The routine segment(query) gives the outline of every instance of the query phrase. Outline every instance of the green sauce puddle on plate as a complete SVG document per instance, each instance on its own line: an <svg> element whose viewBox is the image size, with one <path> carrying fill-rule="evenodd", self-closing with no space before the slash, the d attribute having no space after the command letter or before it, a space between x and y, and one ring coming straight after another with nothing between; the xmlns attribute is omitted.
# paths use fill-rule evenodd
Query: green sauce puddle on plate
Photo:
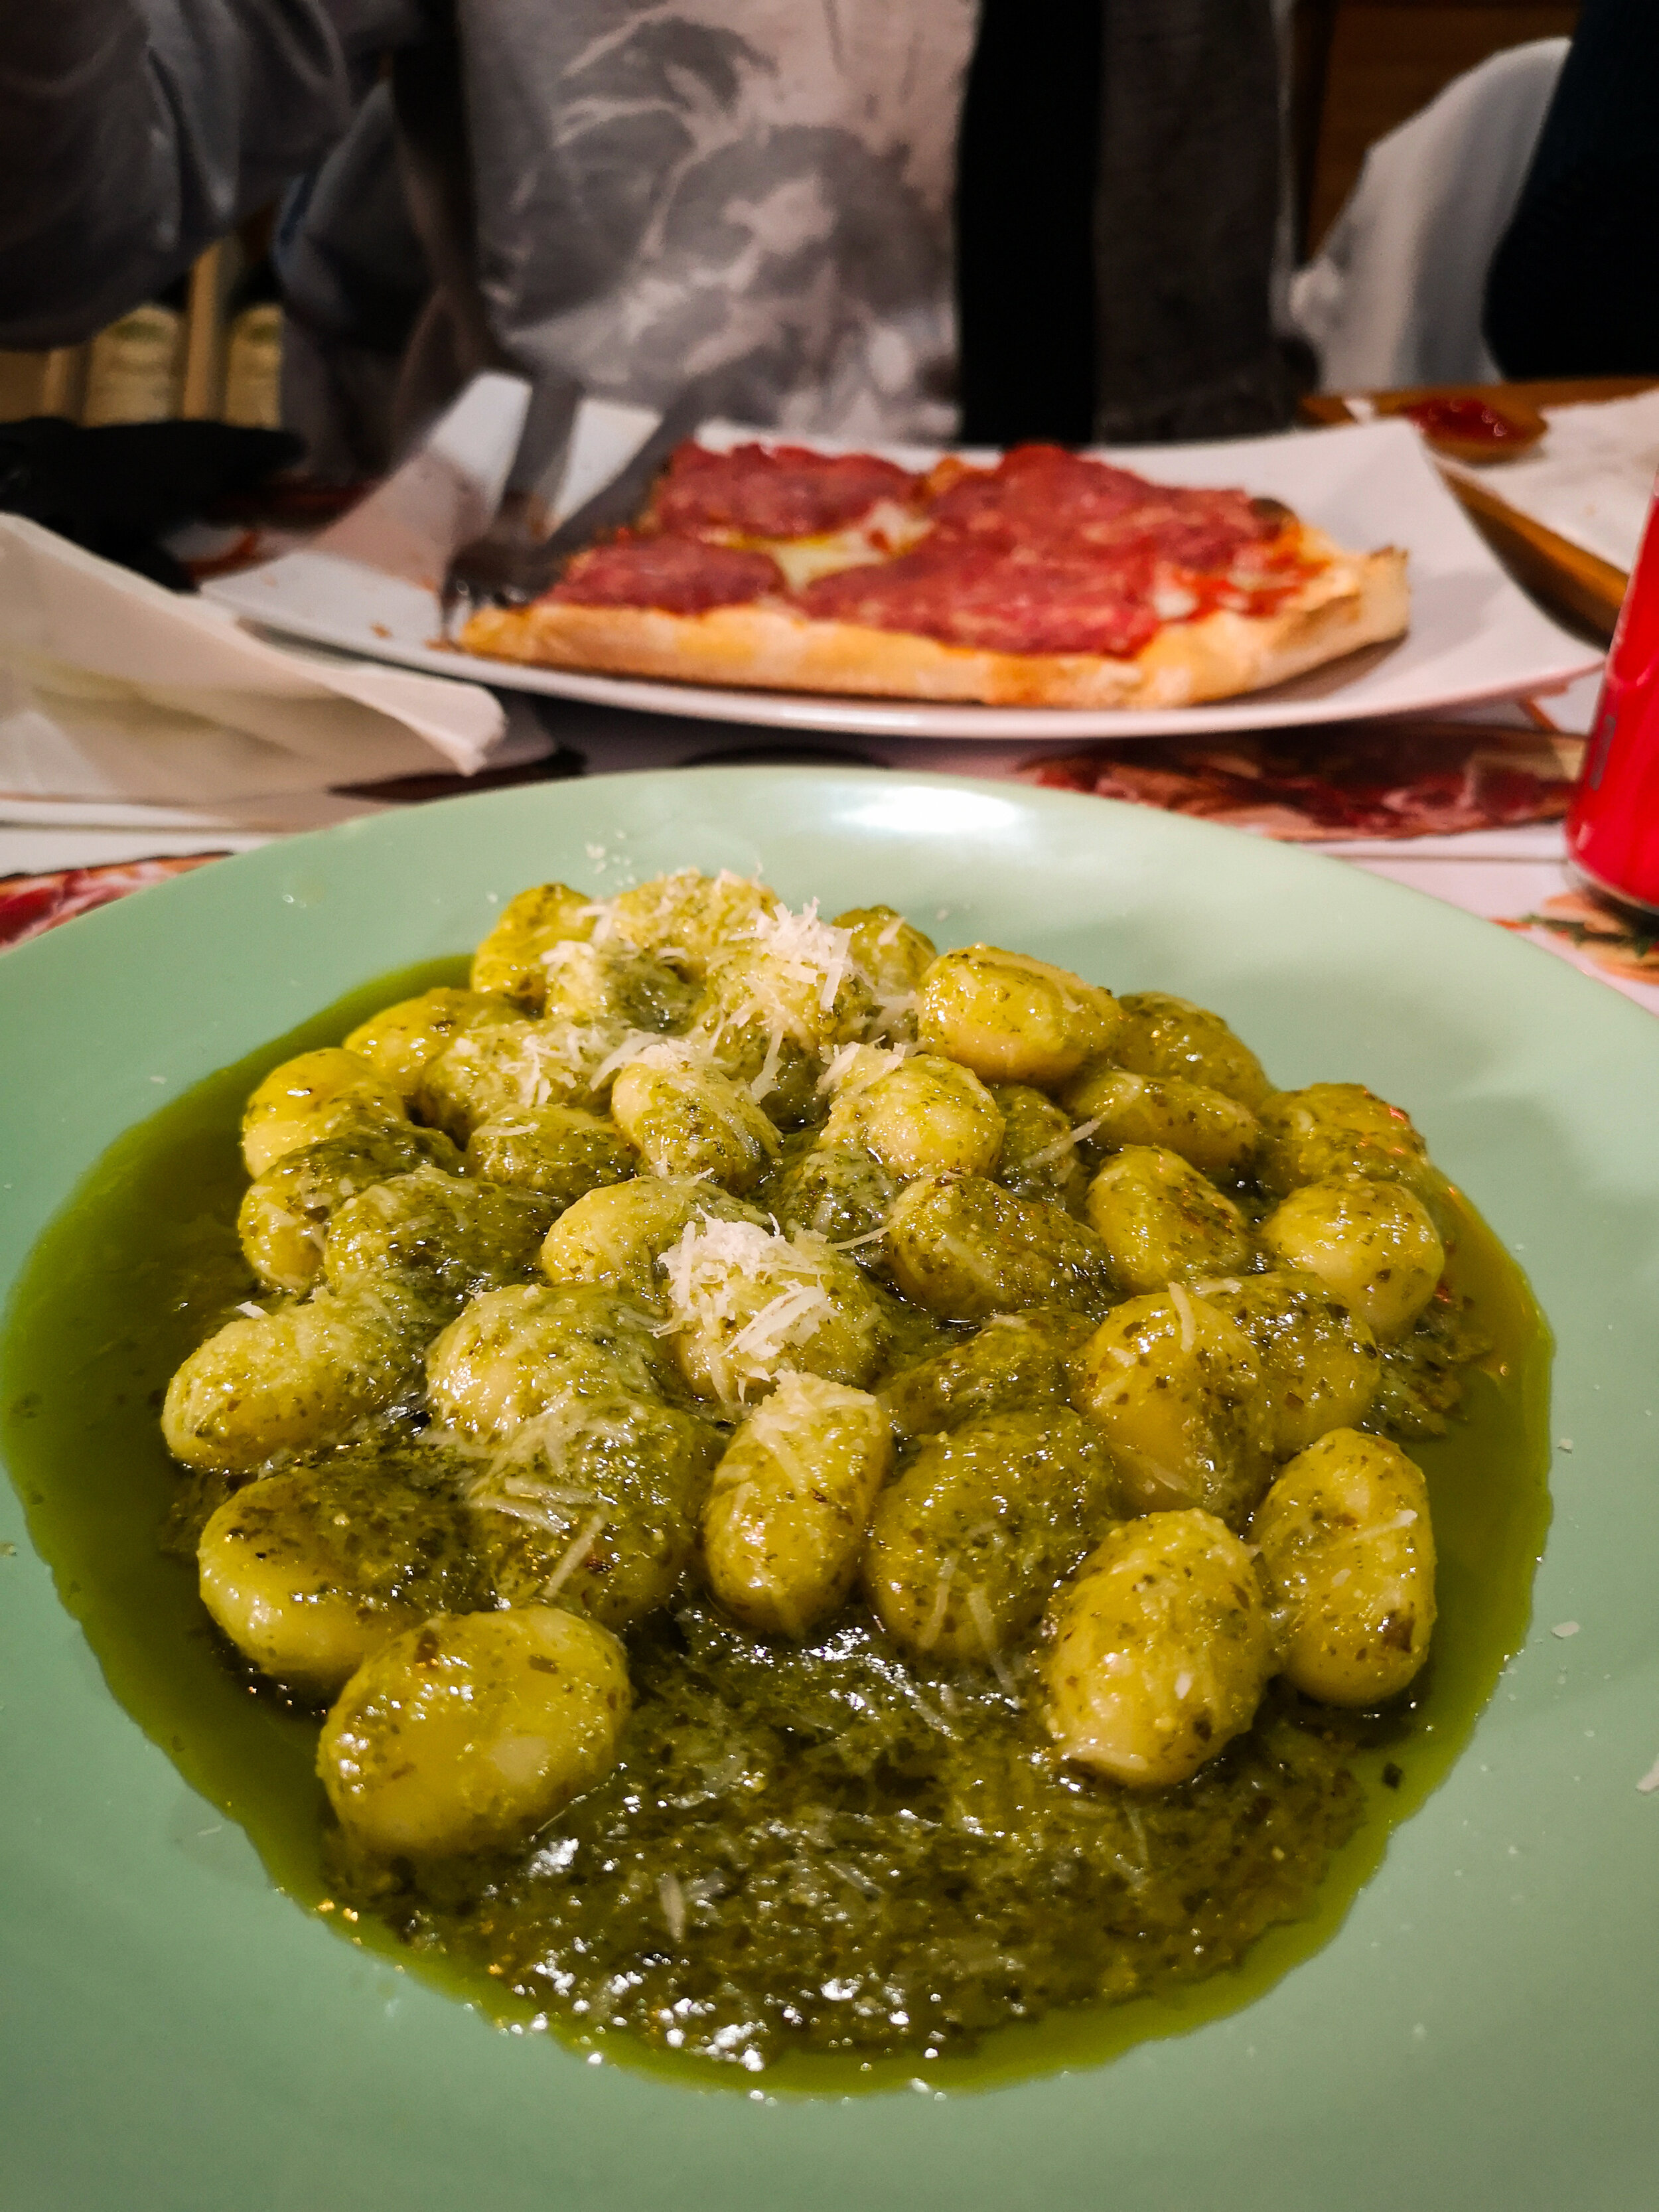
<svg viewBox="0 0 1659 2212"><path fill-rule="evenodd" d="M466 963L453 958L380 979L165 1108L112 1146L40 1240L18 1284L0 1346L0 1435L38 1547L119 1702L200 1793L246 1829L277 1887L346 1934L508 2027L544 2021L562 2040L633 2068L696 2086L832 2095L903 2086L920 2076L940 2090L977 2088L1055 2069L1098 2064L1139 2040L1182 2033L1241 2008L1335 1935L1356 1893L1381 1861L1392 1828L1419 1807L1451 1767L1528 1622L1532 1578L1548 1523L1549 1333L1519 1272L1479 1218L1467 1209L1449 1271L1453 1289L1469 1293L1493 1349L1468 1376L1464 1413L1445 1437L1411 1444L1429 1480L1439 1563L1439 1618L1431 1665L1395 1727L1369 1730L1346 1757L1364 1796L1362 1818L1332 1863L1307 1917L1269 1928L1237 1967L1124 2003L1066 2005L1036 2021L993 2028L969 2056L789 2054L759 2075L541 2013L477 1968L407 1947L368 1915L345 1925L325 1863L325 1800L313 1770L317 1722L252 1689L226 1665L185 1561L161 1552L157 1540L179 1479L159 1436L158 1413L167 1376L230 1307L256 1290L234 1239L234 1214L246 1181L237 1139L242 1102L270 1067L297 1052L332 1042L379 1006L437 984L465 981Z"/></svg>

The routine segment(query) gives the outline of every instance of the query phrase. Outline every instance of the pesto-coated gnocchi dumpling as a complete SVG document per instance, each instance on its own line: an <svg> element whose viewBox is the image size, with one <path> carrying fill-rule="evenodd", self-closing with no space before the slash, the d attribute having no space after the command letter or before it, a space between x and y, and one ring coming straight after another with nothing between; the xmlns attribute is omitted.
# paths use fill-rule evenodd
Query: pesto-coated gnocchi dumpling
<svg viewBox="0 0 1659 2212"><path fill-rule="evenodd" d="M280 1063L257 1087L247 1102L242 1121L242 1150L249 1174L257 1176L284 1155L344 1132L404 1120L406 1109L400 1093L356 1054L337 1048L324 1048Z"/></svg>
<svg viewBox="0 0 1659 2212"><path fill-rule="evenodd" d="M619 1395L565 1399L519 1426L478 1468L465 1495L497 1603L515 1606L556 1601L618 1632L668 1601L692 1557L698 1515L723 1443L720 1432L704 1419L665 1404Z"/></svg>
<svg viewBox="0 0 1659 2212"><path fill-rule="evenodd" d="M1271 1472L1272 1411L1261 1397L1261 1366L1248 1335L1206 1299L1173 1284L1164 1294L1137 1297L1115 1309L1074 1363L1074 1401L1098 1427L1116 1456L1133 1509L1143 1512L1201 1507L1234 1527L1242 1527L1265 1488Z"/></svg>
<svg viewBox="0 0 1659 2212"><path fill-rule="evenodd" d="M889 1211L888 1231L894 1277L902 1292L937 1316L974 1321L1041 1305L1103 1311L1113 1296L1112 1263L1098 1236L1055 1205L1018 1198L986 1178L922 1176L908 1185Z"/></svg>
<svg viewBox="0 0 1659 2212"><path fill-rule="evenodd" d="M1436 1618L1435 1552L1426 1486L1419 1468L1395 1443L1352 1429L1337 1429L1322 1437L1285 1466L1255 1513L1250 1530L1273 1593L1288 1613L1284 1671L1297 1689L1322 1702L1351 1706L1371 1706L1401 1692L1414 1677L1425 1660Z"/></svg>
<svg viewBox="0 0 1659 2212"><path fill-rule="evenodd" d="M661 1260L673 1330L667 1339L687 1382L695 1393L732 1411L758 1399L789 1372L804 1372L858 1389L872 1379L885 1346L889 1328L877 1293L854 1264L819 1239L802 1232L789 1239L750 1224L705 1218L694 1220Z"/></svg>
<svg viewBox="0 0 1659 2212"><path fill-rule="evenodd" d="M585 941L566 939L554 944L540 956L544 978L540 1009L541 1018L584 1024L606 1024L659 1032L678 1028L690 1019L696 1000L696 990L671 968L649 955L625 949L614 951Z"/></svg>
<svg viewBox="0 0 1659 2212"><path fill-rule="evenodd" d="M1376 1341L1370 1329L1318 1278L1294 1269L1218 1281L1200 1281L1194 1285L1206 1302L1234 1321L1250 1340L1261 1363L1263 1403L1271 1410L1273 1452L1281 1458L1300 1451L1328 1431L1352 1425L1364 1418L1376 1392L1382 1367Z"/></svg>
<svg viewBox="0 0 1659 2212"><path fill-rule="evenodd" d="M416 1091L422 1069L465 1031L518 1019L520 1009L506 1000L473 991L440 987L382 1009L348 1035L344 1048L357 1054L406 1100Z"/></svg>
<svg viewBox="0 0 1659 2212"><path fill-rule="evenodd" d="M523 1285L494 1291L477 1298L431 1344L426 1360L428 1403L438 1419L452 1432L488 1442L506 1439L527 1421L579 1400L659 1399L677 1387L673 1364L653 1331L651 1315L627 1296L599 1285L570 1284L556 1286Z"/></svg>
<svg viewBox="0 0 1659 2212"><path fill-rule="evenodd" d="M876 1502L864 1564L865 1585L889 1633L906 1650L945 1660L984 1663L1018 1643L1036 1623L1056 1583L1080 1560L1122 1509L1122 1495L1112 1454L1097 1429L1065 1407L983 1415L927 1443Z"/></svg>
<svg viewBox="0 0 1659 2212"><path fill-rule="evenodd" d="M534 1194L465 1179L424 1165L406 1175L373 1185L340 1206L330 1221L323 1251L323 1276L333 1289L344 1291L398 1279L429 1299L434 1315L456 1310L466 1297L532 1276L552 1209Z"/></svg>
<svg viewBox="0 0 1659 2212"><path fill-rule="evenodd" d="M628 1180L638 1171L638 1154L609 1118L574 1106L546 1106L524 1109L475 1127L468 1140L465 1158L466 1171L483 1181L507 1185L538 1194L562 1211L591 1191Z"/></svg>
<svg viewBox="0 0 1659 2212"><path fill-rule="evenodd" d="M1116 1281L1131 1292L1148 1292L1172 1282L1237 1271L1249 1265L1251 1245L1249 1230L1238 1208L1175 1151L1133 1145L1111 1157L1090 1182L1085 1202L1085 1218L1106 1251Z"/></svg>
<svg viewBox="0 0 1659 2212"><path fill-rule="evenodd" d="M1119 1001L1123 1018L1111 1047L1111 1058L1121 1068L1152 1078L1177 1078L1219 1091L1249 1109L1257 1111L1273 1090L1255 1055L1220 1016L1185 999L1164 992L1125 994Z"/></svg>
<svg viewBox="0 0 1659 2212"><path fill-rule="evenodd" d="M823 1143L831 1147L861 1146L901 1182L925 1174L988 1175L996 1165L1004 1142L1004 1116L984 1085L969 1069L933 1053L909 1056L869 1083L845 1083L838 1091L823 1130Z"/></svg>
<svg viewBox="0 0 1659 2212"><path fill-rule="evenodd" d="M541 1268L550 1281L600 1284L622 1291L659 1314L666 1310L666 1291L659 1268L661 1257L680 1237L689 1224L705 1218L764 1227L765 1217L751 1206L701 1180L646 1177L592 1192L574 1203L552 1226L542 1247Z"/></svg>
<svg viewBox="0 0 1659 2212"><path fill-rule="evenodd" d="M994 1165L994 1180L1019 1198L1057 1204L1073 1213L1080 1212L1089 1176L1069 1115L1044 1094L1029 1085L994 1084L987 1087L1004 1120L1003 1147Z"/></svg>
<svg viewBox="0 0 1659 2212"><path fill-rule="evenodd" d="M611 1094L611 1113L618 1127L655 1175L674 1178L706 1178L736 1192L750 1188L777 1155L780 1144L775 1127L748 1092L716 1068L665 1040L629 1062L617 1076Z"/></svg>
<svg viewBox="0 0 1659 2212"><path fill-rule="evenodd" d="M986 1414L1028 1411L1036 1407L1068 1404L1072 1362L1093 1333L1093 1322L1085 1314L1042 1310L994 1316L967 1339L900 1370L879 1393L896 1434L906 1439L944 1432Z"/></svg>
<svg viewBox="0 0 1659 2212"><path fill-rule="evenodd" d="M303 1696L331 1697L380 1643L435 1611L470 1607L476 1588L464 1513L451 1495L372 1461L349 1457L254 1480L234 1492L209 1517L198 1547L199 1588L206 1608L225 1635L258 1670Z"/></svg>
<svg viewBox="0 0 1659 2212"><path fill-rule="evenodd" d="M596 1074L623 1040L620 1023L581 1024L524 1020L467 1031L423 1068L413 1100L413 1110L465 1146L475 1128L507 1115L552 1104L589 1104Z"/></svg>
<svg viewBox="0 0 1659 2212"><path fill-rule="evenodd" d="M918 998L917 1028L922 1044L963 1064L983 1079L1055 1087L1110 1050L1121 1019L1117 1002L1109 992L1073 974L1026 955L980 944L940 956L926 972Z"/></svg>
<svg viewBox="0 0 1659 2212"><path fill-rule="evenodd" d="M583 894L556 882L523 890L510 901L496 923L479 944L471 963L470 981L473 992L505 997L539 1013L545 993L546 975L544 957L551 947L568 940L585 940L592 935L601 910Z"/></svg>
<svg viewBox="0 0 1659 2212"><path fill-rule="evenodd" d="M302 1305L232 1320L189 1356L167 1384L162 1414L163 1436L173 1455L189 1466L231 1474L251 1474L274 1459L322 1448L344 1437L360 1420L413 1395L419 1386L422 1347L435 1319L426 1299L402 1285L386 1283L361 1292L318 1291Z"/></svg>
<svg viewBox="0 0 1659 2212"><path fill-rule="evenodd" d="M1176 1077L1147 1077L1115 1067L1088 1072L1066 1088L1064 1101L1067 1111L1079 1121L1091 1123L1088 1141L1095 1152L1115 1152L1128 1146L1158 1147L1176 1153L1206 1176L1231 1176L1244 1171L1259 1139L1259 1126L1250 1111L1221 1091Z"/></svg>
<svg viewBox="0 0 1659 2212"><path fill-rule="evenodd" d="M244 1255L263 1283L296 1294L310 1289L320 1271L326 1227L337 1209L361 1192L428 1163L448 1175L459 1171L461 1158L447 1136L404 1121L387 1121L353 1126L338 1135L284 1154L251 1182L238 1209L237 1229Z"/></svg>
<svg viewBox="0 0 1659 2212"><path fill-rule="evenodd" d="M538 1607L435 1617L383 1643L353 1674L327 1717L319 1746L318 1770L333 1808L351 1841L372 1854L422 1858L469 1854L518 1844L604 1778L612 1765L632 1702L623 1647L606 1629L561 1608Z"/></svg>
<svg viewBox="0 0 1659 2212"><path fill-rule="evenodd" d="M1301 1187L1285 1198L1260 1228L1262 1242L1288 1264L1318 1277L1385 1343L1403 1334L1427 1305L1444 1270L1445 1249L1427 1210L1414 1194L1401 1185L1354 1174Z"/></svg>
<svg viewBox="0 0 1659 2212"><path fill-rule="evenodd" d="M866 1269L884 1267L888 1255L885 1232L886 1213L901 1185L867 1151L822 1146L804 1152L767 1184L761 1195L786 1233L802 1229L836 1245L856 1245L856 1261Z"/></svg>
<svg viewBox="0 0 1659 2212"><path fill-rule="evenodd" d="M702 1516L702 1559L713 1593L734 1617L756 1632L800 1638L845 1601L854 1580L872 1507L892 1462L892 1438L887 1418L875 1398L813 1375L784 1375L774 1392L742 1422L718 1467Z"/></svg>
<svg viewBox="0 0 1659 2212"><path fill-rule="evenodd" d="M938 955L933 942L888 905L850 909L835 917L833 927L849 931L851 955L871 986L875 1002L875 1028L881 1035L897 1040L915 1036L916 994L927 968Z"/></svg>
<svg viewBox="0 0 1659 2212"><path fill-rule="evenodd" d="M842 1047L863 1035L874 1010L872 994L851 957L848 933L819 921L812 907L799 915L781 906L759 926L756 940L716 955L708 964L704 993L690 1036L698 1047L750 1093L782 1127L795 1127L814 1116L823 1064Z"/></svg>
<svg viewBox="0 0 1659 2212"><path fill-rule="evenodd" d="M1424 1140L1403 1110L1390 1104L1358 1084L1319 1083L1298 1091L1274 1094L1259 1110L1262 1135L1257 1170L1264 1189L1280 1196L1304 1185L1350 1173L1382 1180L1398 1180L1419 1189L1433 1187Z"/></svg>
<svg viewBox="0 0 1659 2212"><path fill-rule="evenodd" d="M1054 1600L1044 1662L1048 1725L1063 1757L1133 1788L1170 1787L1186 1780L1251 1722L1277 1660L1270 1613L1255 1564L1245 1545L1212 1514L1194 1510L1151 1514L1114 1528Z"/></svg>
<svg viewBox="0 0 1659 2212"><path fill-rule="evenodd" d="M688 976L700 980L716 955L754 936L759 926L781 903L767 885L724 870L713 878L687 867L649 880L617 896L605 907L604 942L625 944L652 954Z"/></svg>

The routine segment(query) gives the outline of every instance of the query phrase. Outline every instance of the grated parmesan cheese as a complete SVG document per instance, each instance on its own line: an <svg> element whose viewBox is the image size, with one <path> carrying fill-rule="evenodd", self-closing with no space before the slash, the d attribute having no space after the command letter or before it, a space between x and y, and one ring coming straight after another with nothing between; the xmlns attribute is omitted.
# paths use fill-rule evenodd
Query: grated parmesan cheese
<svg viewBox="0 0 1659 2212"><path fill-rule="evenodd" d="M686 1898L678 1877L671 1871L660 1876L658 1884L658 1893L671 1938L677 1944L682 1942L685 1932L687 1918Z"/></svg>
<svg viewBox="0 0 1659 2212"><path fill-rule="evenodd" d="M951 1554L945 1559L939 1571L933 1607L927 1623L917 1638L918 1648L925 1652L933 1649L943 1629L948 1605L950 1586L957 1568L957 1558Z"/></svg>
<svg viewBox="0 0 1659 2212"><path fill-rule="evenodd" d="M1067 1133L1027 1158L1021 1164L1022 1173L1046 1165L1086 1140L1100 1126L1104 1116L1097 1116L1078 1125Z"/></svg>
<svg viewBox="0 0 1659 2212"><path fill-rule="evenodd" d="M823 1266L810 1240L790 1239L751 1223L723 1221L705 1216L690 1224L659 1261L677 1328L701 1338L717 1394L728 1407L740 1404L753 1387L772 1383L778 1362L805 1344L838 1310L823 1281Z"/></svg>
<svg viewBox="0 0 1659 2212"><path fill-rule="evenodd" d="M818 902L815 898L797 914L780 902L769 917L763 917L756 926L754 935L757 949L804 981L817 981L818 1005L826 1016L832 1011L843 980L854 964L851 949L851 932L818 920Z"/></svg>
<svg viewBox="0 0 1659 2212"><path fill-rule="evenodd" d="M966 1588L965 1595L967 1607L988 1660L1001 1687L1010 1698L1018 1698L1018 1684L997 1644L993 1617L983 1590L976 1584Z"/></svg>
<svg viewBox="0 0 1659 2212"><path fill-rule="evenodd" d="M589 1081L595 1090L615 1077L624 1066L638 1062L647 1066L678 1071L714 1066L710 1054L703 1048L684 1038L666 1037L653 1030L629 1030L620 1044L595 1068Z"/></svg>
<svg viewBox="0 0 1659 2212"><path fill-rule="evenodd" d="M566 1581L586 1560L605 1523L606 1514L601 1510L591 1516L562 1558L558 1565L542 1587L541 1595L544 1602L551 1605Z"/></svg>
<svg viewBox="0 0 1659 2212"><path fill-rule="evenodd" d="M819 921L816 900L798 914L779 902L752 921L743 951L720 963L712 1002L702 1018L698 1033L708 1050L716 1051L729 1031L763 1034L766 1042L761 1066L749 1083L750 1095L757 1103L776 1088L787 1047L793 1045L815 1056L824 1050L836 1024L848 1017L844 999L849 987L855 987L861 999L867 988L851 953L851 933Z"/></svg>
<svg viewBox="0 0 1659 2212"><path fill-rule="evenodd" d="M840 1048L829 1062L816 1088L821 1093L856 1095L883 1077L899 1069L913 1048L902 1044L886 1048L854 1041Z"/></svg>

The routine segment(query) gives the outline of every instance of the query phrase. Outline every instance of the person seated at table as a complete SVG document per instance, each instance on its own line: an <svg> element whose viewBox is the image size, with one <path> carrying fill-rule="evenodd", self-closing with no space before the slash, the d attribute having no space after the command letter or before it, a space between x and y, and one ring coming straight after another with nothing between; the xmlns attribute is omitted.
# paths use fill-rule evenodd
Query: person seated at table
<svg viewBox="0 0 1659 2212"><path fill-rule="evenodd" d="M1492 261L1486 289L1484 331L1493 356L1508 378L1659 374L1659 268L1654 255L1659 222L1659 9L1651 0L1586 0L1512 218Z"/></svg>
<svg viewBox="0 0 1659 2212"><path fill-rule="evenodd" d="M1270 0L1059 0L1038 11L1006 0L846 0L787 10L749 0L53 0L0 9L0 346L74 343L175 279L210 241L285 192L275 253L287 295L287 408L324 473L374 473L478 368L507 365L534 381L536 434L551 457L580 392L663 406L695 379L724 412L766 426L869 439L1121 441L1241 434L1282 423L1291 396L1268 307L1280 173L1279 62Z"/></svg>

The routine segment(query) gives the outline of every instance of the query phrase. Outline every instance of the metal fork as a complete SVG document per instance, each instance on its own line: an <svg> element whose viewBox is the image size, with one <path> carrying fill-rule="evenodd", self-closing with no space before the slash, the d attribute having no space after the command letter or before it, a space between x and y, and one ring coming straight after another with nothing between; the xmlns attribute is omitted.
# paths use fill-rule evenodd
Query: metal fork
<svg viewBox="0 0 1659 2212"><path fill-rule="evenodd" d="M464 606L523 605L538 597L555 582L570 556L606 533L635 520L653 482L672 452L706 418L708 403L701 387L690 387L672 402L656 428L617 474L541 540L486 534L461 547L450 560L440 592L443 629L447 636L454 614Z"/></svg>

